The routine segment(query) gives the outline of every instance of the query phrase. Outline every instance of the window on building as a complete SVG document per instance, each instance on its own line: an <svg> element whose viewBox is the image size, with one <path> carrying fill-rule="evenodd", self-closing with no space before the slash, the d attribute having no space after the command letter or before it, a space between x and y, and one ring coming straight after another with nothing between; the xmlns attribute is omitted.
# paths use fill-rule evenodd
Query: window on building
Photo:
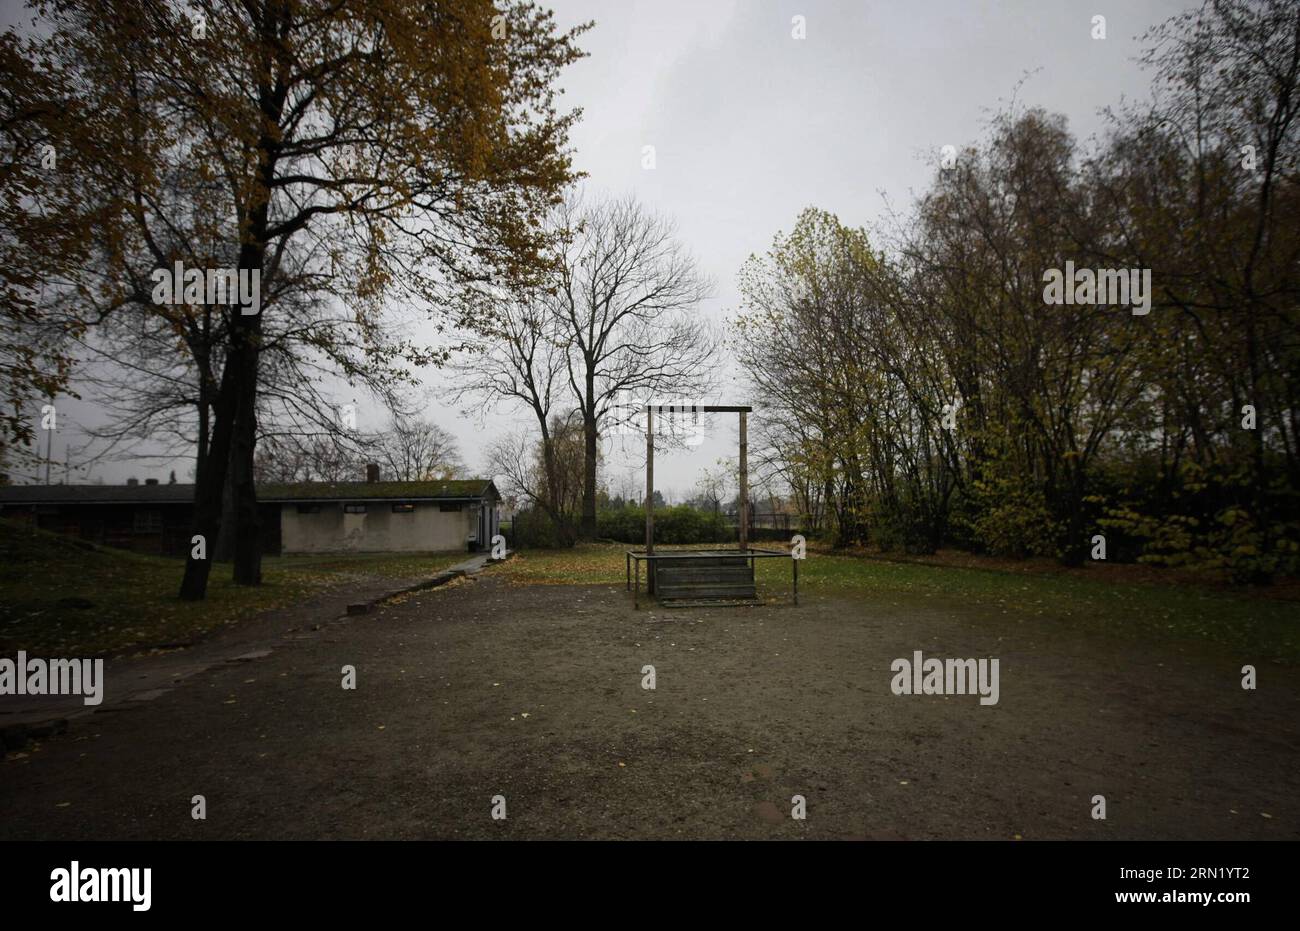
<svg viewBox="0 0 1300 931"><path fill-rule="evenodd" d="M133 516L133 528L135 533L161 533L163 524L161 511L156 510L136 510Z"/></svg>
<svg viewBox="0 0 1300 931"><path fill-rule="evenodd" d="M320 503L313 503L311 504L298 504L296 509L298 514L316 514L320 512Z"/></svg>
<svg viewBox="0 0 1300 931"><path fill-rule="evenodd" d="M351 514L363 514L367 513L367 505L363 504L344 504L344 512Z"/></svg>
<svg viewBox="0 0 1300 931"><path fill-rule="evenodd" d="M440 503L439 508L440 512L458 512L462 510L462 503Z"/></svg>
<svg viewBox="0 0 1300 931"><path fill-rule="evenodd" d="M411 513L415 511L415 505L410 503L396 503L392 505L392 513Z"/></svg>

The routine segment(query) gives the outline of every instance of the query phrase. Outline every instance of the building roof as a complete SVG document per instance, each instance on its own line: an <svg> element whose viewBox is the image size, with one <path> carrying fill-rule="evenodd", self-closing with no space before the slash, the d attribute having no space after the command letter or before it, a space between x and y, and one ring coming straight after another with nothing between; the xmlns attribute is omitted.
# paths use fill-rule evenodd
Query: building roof
<svg viewBox="0 0 1300 931"><path fill-rule="evenodd" d="M455 480L419 482L367 482L271 484L258 485L258 501L318 501L380 499L411 501L434 499L474 499L499 496L492 481L484 479Z"/></svg>
<svg viewBox="0 0 1300 931"><path fill-rule="evenodd" d="M0 486L0 504L91 503L187 503L193 500L194 484L122 485L71 485L20 485Z"/></svg>
<svg viewBox="0 0 1300 931"><path fill-rule="evenodd" d="M257 499L265 503L339 501L379 499L400 501L498 499L499 495L491 479L473 479L419 482L345 482L339 483L307 482L288 484L258 484ZM136 503L140 504L191 503L195 486L191 484L133 485L28 485L0 486L0 505L29 504L109 504Z"/></svg>

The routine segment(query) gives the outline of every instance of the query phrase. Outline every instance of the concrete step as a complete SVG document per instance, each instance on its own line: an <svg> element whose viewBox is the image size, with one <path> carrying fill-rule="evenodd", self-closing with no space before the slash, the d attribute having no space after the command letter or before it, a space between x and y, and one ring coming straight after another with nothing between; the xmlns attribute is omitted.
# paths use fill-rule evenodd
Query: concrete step
<svg viewBox="0 0 1300 931"><path fill-rule="evenodd" d="M699 599L726 598L756 598L756 589L754 583L732 584L706 583L667 585L657 587L656 593L660 599L686 598Z"/></svg>
<svg viewBox="0 0 1300 931"><path fill-rule="evenodd" d="M660 606L665 609L684 608L701 608L743 606L759 606L764 604L763 600L756 598L693 599L688 598L670 599L664 599L660 600Z"/></svg>
<svg viewBox="0 0 1300 931"><path fill-rule="evenodd" d="M692 582L662 582L656 585L656 593L663 597L668 597L674 592L720 591L729 592L751 592L757 590L754 582L748 580L736 581L701 580Z"/></svg>

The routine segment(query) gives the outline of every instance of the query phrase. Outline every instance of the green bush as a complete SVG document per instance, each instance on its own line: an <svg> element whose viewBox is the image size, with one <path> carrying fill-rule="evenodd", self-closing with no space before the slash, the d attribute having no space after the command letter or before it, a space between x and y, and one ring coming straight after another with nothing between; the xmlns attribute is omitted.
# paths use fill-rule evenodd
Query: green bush
<svg viewBox="0 0 1300 931"><path fill-rule="evenodd" d="M971 525L976 538L985 550L992 555L1020 558L1058 555L1057 539L1060 533L1041 491L999 476L989 480L974 483L972 496L979 508Z"/></svg>
<svg viewBox="0 0 1300 931"><path fill-rule="evenodd" d="M543 548L561 548L573 545L572 534L564 534L547 513L535 508L519 512L515 515L508 531L504 531L509 547L516 549Z"/></svg>
<svg viewBox="0 0 1300 931"><path fill-rule="evenodd" d="M735 532L718 513L700 511L684 505L655 509L654 516L654 539L657 544L705 544L723 542L733 539ZM601 510L598 515L598 533L601 538L629 544L643 544L645 539L645 510L638 505Z"/></svg>
<svg viewBox="0 0 1300 931"><path fill-rule="evenodd" d="M1112 497L1117 503L1107 506L1097 523L1107 534L1133 541L1139 562L1161 566L1222 572L1236 583L1264 584L1280 575L1293 575L1300 570L1300 520L1295 519L1295 502L1287 489L1276 489L1264 497L1262 520L1252 505L1257 496L1245 469L1224 464L1208 469L1186 462L1179 470L1177 489L1169 496L1161 496L1154 484L1138 476Z"/></svg>

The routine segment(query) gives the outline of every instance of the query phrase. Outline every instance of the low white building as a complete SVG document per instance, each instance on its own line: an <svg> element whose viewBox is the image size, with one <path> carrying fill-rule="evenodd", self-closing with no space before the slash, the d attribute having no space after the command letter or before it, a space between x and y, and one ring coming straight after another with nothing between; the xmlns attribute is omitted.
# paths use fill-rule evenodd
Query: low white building
<svg viewBox="0 0 1300 931"><path fill-rule="evenodd" d="M368 468L369 481L330 483L258 484L257 489L264 553L417 552L488 549L499 528L502 500L491 480L481 479L414 482L380 482L376 465ZM101 544L152 554L185 557L191 546L194 486L150 482L115 485L0 486L0 516ZM219 560L230 559L228 524L213 556Z"/></svg>
<svg viewBox="0 0 1300 931"><path fill-rule="evenodd" d="M401 482L298 483L290 485L259 485L259 503L279 506L279 553L379 552L413 552L488 549L499 530L501 499L492 481L483 479Z"/></svg>

